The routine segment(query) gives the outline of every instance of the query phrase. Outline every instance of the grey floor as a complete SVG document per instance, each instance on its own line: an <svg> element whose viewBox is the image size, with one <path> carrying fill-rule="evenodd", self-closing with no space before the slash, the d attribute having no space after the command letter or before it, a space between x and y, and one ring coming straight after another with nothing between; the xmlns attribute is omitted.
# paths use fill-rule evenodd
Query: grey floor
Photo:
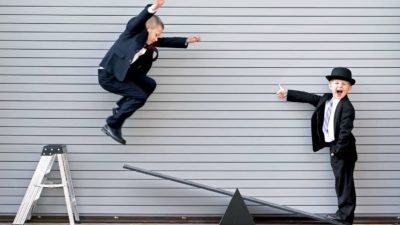
<svg viewBox="0 0 400 225"><path fill-rule="evenodd" d="M197 224L190 224L178 223L180 224L170 223L167 224L163 223L164 224L158 223L108 223L106 224L117 225L215 225L213 224L209 223L205 224L195 223ZM58 225L69 225L69 223L27 223L24 225L49 225L53 224ZM79 225L103 225L107 223L79 223L81 224L76 224ZM10 223L0 223L0 225L13 225ZM354 224L357 225L373 225L371 224ZM286 225L284 224L275 224L278 225ZM270 225L274 225L272 224L267 224ZM319 225L317 224L312 224L315 225ZM378 224L373 224L376 225L380 225ZM214 224L216 225L218 224ZM260 223L259 225L261 225ZM293 225L292 223L291 225Z"/></svg>
<svg viewBox="0 0 400 225"><path fill-rule="evenodd" d="M76 222L76 225L102 225L106 224L115 225L152 225L183 225L182 223L178 224L168 223L169 224L164 224L146 223L147 224L141 223L81 223L77 224ZM25 223L25 225L49 225L53 224L62 225L69 225L69 223ZM12 223L5 223L0 222L0 225L12 225ZM196 223L195 225L214 225L212 224L200 224ZM188 225L192 225L190 224L185 224Z"/></svg>

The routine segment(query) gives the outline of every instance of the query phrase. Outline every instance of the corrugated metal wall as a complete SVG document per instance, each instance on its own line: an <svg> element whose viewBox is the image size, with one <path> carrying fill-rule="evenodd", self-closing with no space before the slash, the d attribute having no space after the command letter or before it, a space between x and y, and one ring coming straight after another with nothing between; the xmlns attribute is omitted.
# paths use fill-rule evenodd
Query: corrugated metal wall
<svg viewBox="0 0 400 225"><path fill-rule="evenodd" d="M123 131L129 144L125 146L117 145L99 131L118 96L104 92L97 83L97 66L103 55L124 28L126 21L142 9L147 1L115 0L34 0L0 0L0 215L14 215L17 209L37 163L42 146L51 143L63 143L68 145L73 178L81 214L89 215L221 215L226 208L229 198L131 172L122 169L123 162L226 189L240 188L243 194L317 213L333 213L336 208L333 177L327 152L312 153L310 142L309 119L312 112L312 106L279 101L274 94L280 82L287 87L318 93L328 91L325 75L335 66L346 66L352 69L357 82L350 97L357 109L355 133L358 141L359 160L355 174L358 198L357 215L376 214L382 215L400 214L400 100L400 9L400 0L337 0L333 1L263 0L236 1L220 0L167 0L165 6L159 13L166 23L165 36L184 36L194 33L201 35L204 42L190 46L187 50L164 49L150 73L160 84L149 102L130 119ZM64 213L64 201L59 190L47 191L36 212L48 214ZM251 207L252 213L275 213L262 207Z"/></svg>

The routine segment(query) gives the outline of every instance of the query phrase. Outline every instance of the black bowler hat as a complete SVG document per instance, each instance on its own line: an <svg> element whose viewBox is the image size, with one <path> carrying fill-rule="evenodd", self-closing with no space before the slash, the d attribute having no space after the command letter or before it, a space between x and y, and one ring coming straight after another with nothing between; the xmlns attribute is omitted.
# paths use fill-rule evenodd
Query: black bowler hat
<svg viewBox="0 0 400 225"><path fill-rule="evenodd" d="M337 67L332 70L331 75L325 77L329 80L329 81L333 79L345 80L351 83L351 85L353 85L357 82L352 78L352 74L351 71L347 68L341 67Z"/></svg>

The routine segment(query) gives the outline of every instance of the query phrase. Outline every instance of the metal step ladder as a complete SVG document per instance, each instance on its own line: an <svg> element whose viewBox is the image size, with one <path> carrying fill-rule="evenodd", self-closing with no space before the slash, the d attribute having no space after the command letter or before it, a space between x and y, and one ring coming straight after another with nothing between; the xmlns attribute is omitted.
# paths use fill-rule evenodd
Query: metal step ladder
<svg viewBox="0 0 400 225"><path fill-rule="evenodd" d="M34 173L23 199L15 218L13 222L14 225L23 225L26 221L31 219L33 211L42 192L43 188L63 188L70 225L74 225L76 221L78 224L80 220L78 211L70 173L70 169L67 158L67 150L66 145L48 145L43 147L43 149L40 160ZM57 157L61 179L61 183L57 184L46 182L48 176Z"/></svg>

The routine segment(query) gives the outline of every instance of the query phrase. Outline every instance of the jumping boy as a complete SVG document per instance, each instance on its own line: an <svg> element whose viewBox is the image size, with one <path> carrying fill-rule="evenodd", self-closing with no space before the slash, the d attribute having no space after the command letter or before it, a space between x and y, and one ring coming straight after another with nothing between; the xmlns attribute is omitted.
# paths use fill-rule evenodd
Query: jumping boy
<svg viewBox="0 0 400 225"><path fill-rule="evenodd" d="M143 106L148 98L156 88L156 81L146 75L151 68L153 62L158 58L158 47L186 48L188 44L200 41L200 37L196 35L191 36L187 38L183 37L161 38L160 36L164 29L164 25L160 18L154 15L159 8L164 4L164 0L154 0L153 5L147 5L144 10L128 22L125 30L104 57L100 64L98 72L99 83L105 90L123 97L117 103L118 107L112 110L113 114L106 119L106 124L102 129L103 132L121 144L127 144L122 135L121 129L125 120L129 118L134 112Z"/></svg>
<svg viewBox="0 0 400 225"><path fill-rule="evenodd" d="M311 119L312 142L314 152L326 147L330 147L330 157L331 165L335 178L335 186L338 203L338 209L335 215L327 217L348 224L352 224L354 219L354 213L356 205L356 195L353 174L357 157L355 138L352 133L353 126L353 122L355 118L355 110L347 95L351 91L352 87L355 83L350 70L342 67L333 68L331 75L326 77L329 81L329 87L331 92L321 96L305 92L292 90L286 90L281 87L276 94L282 99L287 98L287 101L308 103L316 107Z"/></svg>

